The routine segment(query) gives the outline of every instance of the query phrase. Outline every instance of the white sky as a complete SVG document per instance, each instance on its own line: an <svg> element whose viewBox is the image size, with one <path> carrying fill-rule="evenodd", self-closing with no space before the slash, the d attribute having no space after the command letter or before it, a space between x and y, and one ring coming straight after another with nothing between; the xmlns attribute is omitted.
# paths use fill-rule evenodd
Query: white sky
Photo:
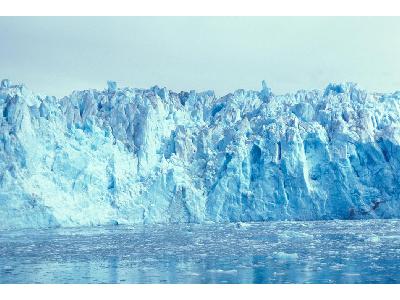
<svg viewBox="0 0 400 300"><path fill-rule="evenodd" d="M215 18L207 17L132 17L128 18L108 17L65 18L59 17L27 18L0 17L0 78L8 78L15 82L24 83L35 92L60 96L65 95L76 89L105 88L107 79L116 80L120 86L127 86L145 88L158 85L177 91L194 89L198 91L212 89L220 96L240 88L259 90L264 78L275 93L293 92L299 89L322 89L330 82L356 81L363 88L373 91L390 92L400 89L400 18L330 17L255 17L242 18L226 17Z"/></svg>

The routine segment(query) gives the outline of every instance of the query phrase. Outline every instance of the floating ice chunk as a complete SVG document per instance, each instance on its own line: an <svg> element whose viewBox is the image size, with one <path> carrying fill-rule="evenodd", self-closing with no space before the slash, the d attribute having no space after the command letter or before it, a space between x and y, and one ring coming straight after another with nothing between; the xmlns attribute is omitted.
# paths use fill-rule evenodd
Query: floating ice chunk
<svg viewBox="0 0 400 300"><path fill-rule="evenodd" d="M241 228L246 228L251 227L251 223L250 223L239 222L235 223L236 228L240 229Z"/></svg>
<svg viewBox="0 0 400 300"><path fill-rule="evenodd" d="M294 261L298 259L298 254L296 253L277 252L276 252L274 254L277 259L281 260L290 261Z"/></svg>
<svg viewBox="0 0 400 300"><path fill-rule="evenodd" d="M370 237L366 240L372 243L379 243L380 241L380 240L379 236L377 236L375 235Z"/></svg>
<svg viewBox="0 0 400 300"><path fill-rule="evenodd" d="M289 240L290 239L312 239L314 238L313 234L305 233L306 232L290 231L285 231L280 234L279 235L280 238Z"/></svg>
<svg viewBox="0 0 400 300"><path fill-rule="evenodd" d="M207 271L213 273L229 274L237 274L238 271L236 270L229 270L215 269L211 269Z"/></svg>

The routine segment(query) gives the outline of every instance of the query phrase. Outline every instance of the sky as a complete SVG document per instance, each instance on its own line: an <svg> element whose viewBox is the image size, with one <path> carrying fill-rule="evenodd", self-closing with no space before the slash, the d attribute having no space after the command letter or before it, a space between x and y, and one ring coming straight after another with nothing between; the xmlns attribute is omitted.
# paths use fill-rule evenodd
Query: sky
<svg viewBox="0 0 400 300"><path fill-rule="evenodd" d="M105 89L107 80L115 80L120 87L148 88L155 85L164 86L178 92L182 90L214 90L220 96L241 88L256 90L261 89L261 81L265 79L275 94L294 92L300 89L324 89L329 82L357 82L359 86L370 91L392 92L400 89L400 18L332 17L101 17L0 17L0 78L9 78L12 82L25 84L33 91L44 94L63 96L77 90L93 88Z"/></svg>

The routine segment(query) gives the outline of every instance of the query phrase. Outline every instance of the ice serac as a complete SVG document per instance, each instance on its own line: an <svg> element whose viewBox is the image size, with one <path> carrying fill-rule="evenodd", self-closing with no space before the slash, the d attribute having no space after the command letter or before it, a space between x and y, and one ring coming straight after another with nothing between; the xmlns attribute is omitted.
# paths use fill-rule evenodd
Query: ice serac
<svg viewBox="0 0 400 300"><path fill-rule="evenodd" d="M34 94L23 85L13 85L9 80L2 80L0 91L0 228L79 226L115 224L190 222L239 222L273 220L300 220L386 218L400 217L400 92L388 94L368 93L353 84L329 84L324 91L299 91L295 94L275 95L264 81L260 91L239 90L218 99L212 91L198 93L194 91L177 93L157 86L148 89L120 88L111 80L104 91L91 90L77 91L62 99Z"/></svg>

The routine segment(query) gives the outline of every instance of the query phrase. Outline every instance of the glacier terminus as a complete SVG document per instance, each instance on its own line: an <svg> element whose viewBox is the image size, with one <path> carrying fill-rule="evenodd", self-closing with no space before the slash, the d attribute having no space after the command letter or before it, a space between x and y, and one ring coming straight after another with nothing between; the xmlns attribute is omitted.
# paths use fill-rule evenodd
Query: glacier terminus
<svg viewBox="0 0 400 300"><path fill-rule="evenodd" d="M323 90L315 90L277 95L263 81L260 91L237 90L220 98L211 91L199 92L193 91L177 93L157 86L148 89L120 88L112 80L104 90L75 91L68 96L60 98L35 94L24 85L16 85L5 79L0 83L0 229L7 229L168 223L251 222L274 220L315 220L400 218L400 92L388 93L367 92L353 83L330 84Z"/></svg>

